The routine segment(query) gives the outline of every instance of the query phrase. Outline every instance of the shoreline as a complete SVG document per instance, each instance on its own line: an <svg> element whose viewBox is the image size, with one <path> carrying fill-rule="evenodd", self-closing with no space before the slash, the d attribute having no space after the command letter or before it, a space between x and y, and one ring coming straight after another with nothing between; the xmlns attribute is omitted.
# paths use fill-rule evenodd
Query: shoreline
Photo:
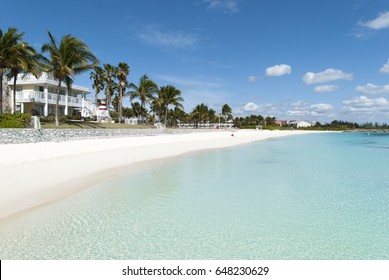
<svg viewBox="0 0 389 280"><path fill-rule="evenodd" d="M130 169L138 164L151 165L153 161L176 157L193 152L211 149L224 148L274 138L296 135L318 133L326 133L321 131L274 131L241 130L233 132L235 136L231 136L232 131L225 131L205 132L182 134L94 139L59 142L47 142L27 144L15 144L0 146L0 177L5 185L0 188L0 219L4 219L17 213L61 199L83 190L122 172Z"/></svg>

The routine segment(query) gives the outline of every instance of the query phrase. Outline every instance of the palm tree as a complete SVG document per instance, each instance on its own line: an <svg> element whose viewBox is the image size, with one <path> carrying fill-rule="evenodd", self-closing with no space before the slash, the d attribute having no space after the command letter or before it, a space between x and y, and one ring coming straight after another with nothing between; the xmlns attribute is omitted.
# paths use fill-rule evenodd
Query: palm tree
<svg viewBox="0 0 389 280"><path fill-rule="evenodd" d="M143 108L139 102L133 102L135 103L131 103L131 106L133 111L138 118L141 117L145 116L147 113L147 111Z"/></svg>
<svg viewBox="0 0 389 280"><path fill-rule="evenodd" d="M95 105L98 106L98 94L104 89L103 76L103 69L99 66L94 66L94 72L91 72L90 75L90 79L94 79L93 80L92 88L95 89Z"/></svg>
<svg viewBox="0 0 389 280"><path fill-rule="evenodd" d="M213 123L216 122L217 122L217 116L215 110L214 110L210 108L208 111L208 116L209 122Z"/></svg>
<svg viewBox="0 0 389 280"><path fill-rule="evenodd" d="M130 101L131 101L135 98L139 98L141 102L141 107L145 108L146 103L152 100L154 101L153 95L158 92L158 87L156 83L150 79L148 77L145 73L140 79L138 85L131 84L131 91L129 91L130 97Z"/></svg>
<svg viewBox="0 0 389 280"><path fill-rule="evenodd" d="M184 101L182 97L181 96L181 92L173 86L171 85L167 85L169 86L164 86L160 88L159 93L162 100L162 104L164 105L165 109L165 120L164 118L165 124L165 128L167 124L167 117L168 109L169 105L173 105L178 108L183 110L184 109L182 104L180 103Z"/></svg>
<svg viewBox="0 0 389 280"><path fill-rule="evenodd" d="M6 70L10 68L11 61L13 60L16 55L16 50L22 39L24 33L18 33L17 28L9 28L5 34L0 28L0 115L3 111L3 81L4 75Z"/></svg>
<svg viewBox="0 0 389 280"><path fill-rule="evenodd" d="M198 128L198 124L204 122L206 122L209 118L209 108L204 103L200 103L202 104L197 105L192 111L191 115L193 120L194 120L196 128Z"/></svg>
<svg viewBox="0 0 389 280"><path fill-rule="evenodd" d="M187 113L185 113L185 111L177 107L173 108L175 109L170 109L168 113L168 121L169 125L173 126L177 126L178 122L184 122L187 118Z"/></svg>
<svg viewBox="0 0 389 280"><path fill-rule="evenodd" d="M117 69L116 67L110 64L104 64L103 67L104 67L103 80L105 87L106 100L106 104L108 112L110 111L111 99L117 87L116 82L115 83Z"/></svg>
<svg viewBox="0 0 389 280"><path fill-rule="evenodd" d="M42 72L43 66L42 62L43 58L34 48L28 45L28 43L22 42L17 45L15 50L16 54L10 62L10 66L9 73L6 75L10 78L13 78L13 82L12 111L14 114L16 111L16 88L17 78L19 73L24 73L24 75L31 73L36 77L40 76Z"/></svg>
<svg viewBox="0 0 389 280"><path fill-rule="evenodd" d="M158 121L161 121L161 112L163 111L164 107L163 100L161 96L161 94L158 90L158 95L156 96L152 96L151 100L152 100L150 105L151 111L152 112L157 115Z"/></svg>
<svg viewBox="0 0 389 280"><path fill-rule="evenodd" d="M230 118L232 118L232 111L231 107L227 104L224 104L222 107L222 111L221 113L223 117L227 120Z"/></svg>
<svg viewBox="0 0 389 280"><path fill-rule="evenodd" d="M118 104L119 122L121 122L122 118L122 100L125 89L128 83L127 78L130 72L130 68L129 68L128 64L124 63L125 62L120 62L118 65L116 76L119 81L119 91Z"/></svg>
<svg viewBox="0 0 389 280"><path fill-rule="evenodd" d="M98 60L83 41L69 34L64 36L61 40L59 44L57 42L50 32L48 32L50 41L42 46L42 53L49 52L49 57L47 60L47 72L53 75L58 82L57 97L55 111L55 116L56 126L59 127L59 107L60 91L62 83L65 82L68 89L70 91L74 76L89 70L98 64Z"/></svg>

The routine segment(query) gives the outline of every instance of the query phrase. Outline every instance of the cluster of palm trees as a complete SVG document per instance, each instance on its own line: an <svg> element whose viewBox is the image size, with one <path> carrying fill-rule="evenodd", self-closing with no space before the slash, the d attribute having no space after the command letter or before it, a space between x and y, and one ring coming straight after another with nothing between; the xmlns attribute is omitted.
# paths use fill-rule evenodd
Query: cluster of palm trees
<svg viewBox="0 0 389 280"><path fill-rule="evenodd" d="M177 109L183 110L181 91L171 85L159 87L153 80L149 79L146 74L140 77L139 83L137 85L129 82L127 78L130 72L129 67L126 63L120 62L117 67L110 64L104 64L103 67L95 66L94 71L90 73L90 78L94 81L92 86L95 90L95 103L99 104L98 94L104 90L105 98L105 102L108 110L110 111L111 104L118 113L118 118L120 121L124 117L131 117L135 116L141 119L144 124L148 118L150 121L153 119L161 120L163 115L164 124L166 124L169 106L172 105ZM127 95L130 99L132 108L123 108L123 99ZM153 112L157 117L155 118L149 115L146 104L150 104L150 112ZM131 102L135 99L139 99L140 102Z"/></svg>
<svg viewBox="0 0 389 280"><path fill-rule="evenodd" d="M218 123L232 120L232 108L227 104L223 104L220 115L212 109L202 103L196 106L189 114L185 112L182 104L183 100L180 90L171 85L163 86L160 87L145 74L140 77L138 84L128 83L127 76L129 72L127 64L120 62L118 67L108 64L104 64L103 67L95 66L94 71L90 73L90 78L94 81L92 86L95 90L95 103L99 104L98 94L104 91L106 103L109 111L112 104L114 110L118 113L119 121L124 117L136 117L144 123L148 122L162 121L167 126L176 126L180 123L193 123L197 128L199 124L210 123ZM130 97L131 108L122 108L122 101L125 96ZM119 73L123 73L122 78L119 78ZM169 109L170 104L174 107ZM140 102L132 102L138 100Z"/></svg>
<svg viewBox="0 0 389 280"><path fill-rule="evenodd" d="M24 32L20 32L15 28L9 28L5 33L0 28L0 114L3 114L3 77L5 76L9 79L13 78L14 85L13 96L13 107L10 111L15 114L15 92L18 74L32 74L38 78L44 71L55 78L58 82L57 92L60 92L61 87L64 83L70 92L75 76L92 70L90 77L93 81L92 86L95 90L95 103L98 104L98 96L100 92L104 92L106 105L108 110L113 106L118 115L118 119L134 116L139 117L145 122L162 121L166 125L174 126L179 122L192 122L196 124L209 122L220 123L221 119L225 121L232 118L230 107L226 103L219 114L202 103L198 105L188 114L184 112L182 93L176 87L169 85L160 87L145 74L140 79L138 85L128 82L128 76L130 72L130 68L127 63L121 62L116 66L105 64L101 67L98 60L83 41L69 34L64 36L59 41L48 31L48 42L42 45L40 53L23 40ZM56 126L59 126L59 103L60 95L57 94L55 110L55 118ZM130 99L132 108L123 108L123 99L127 95ZM133 102L136 98L140 102Z"/></svg>
<svg viewBox="0 0 389 280"><path fill-rule="evenodd" d="M236 117L234 120L234 122L235 126L239 127L250 126L262 125L263 126L272 126L276 125L276 118L270 116L264 117L261 115L249 115L251 116L240 117Z"/></svg>
<svg viewBox="0 0 389 280"><path fill-rule="evenodd" d="M43 71L53 76L58 82L58 94L60 91L62 83L65 83L70 91L75 75L83 73L90 70L99 63L95 56L83 41L69 34L62 37L59 43L48 31L49 41L43 45L41 49L42 53L48 53L47 57L40 54L32 47L28 43L23 41L24 32L20 32L15 28L10 28L4 33L0 28L0 78L1 82L0 93L0 113L3 113L3 79L4 75L14 78L14 93L13 100L15 101L16 78L19 73L29 74L30 73L38 77ZM59 101L60 95L57 94L55 113L55 118L56 126L59 126ZM15 113L15 107L11 110Z"/></svg>
<svg viewBox="0 0 389 280"><path fill-rule="evenodd" d="M3 113L3 79L5 74L7 78L14 78L14 88L16 88L17 75L22 72L27 73L31 73L39 76L41 67L43 66L42 61L43 57L32 47L27 42L23 41L24 33L19 33L16 28L10 28L4 33L0 28L0 114ZM9 110L15 113L15 101L13 107ZM15 90L13 96L13 100L15 100Z"/></svg>

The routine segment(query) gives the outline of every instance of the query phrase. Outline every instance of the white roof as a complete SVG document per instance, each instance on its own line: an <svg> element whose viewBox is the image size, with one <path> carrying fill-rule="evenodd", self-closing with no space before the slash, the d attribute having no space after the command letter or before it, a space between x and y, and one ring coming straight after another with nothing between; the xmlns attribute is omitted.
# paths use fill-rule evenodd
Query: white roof
<svg viewBox="0 0 389 280"><path fill-rule="evenodd" d="M27 74L25 77L24 74L19 74L17 78L16 84L19 85L33 84L37 85L42 84L48 84L56 86L58 86L58 81L54 79L55 78L51 75L46 74L48 73L43 73L40 77L36 78L35 76L31 74ZM85 93L89 93L91 92L88 88L80 86L74 85L74 83L71 87L76 90L81 91ZM12 84L13 84L13 78L7 83Z"/></svg>

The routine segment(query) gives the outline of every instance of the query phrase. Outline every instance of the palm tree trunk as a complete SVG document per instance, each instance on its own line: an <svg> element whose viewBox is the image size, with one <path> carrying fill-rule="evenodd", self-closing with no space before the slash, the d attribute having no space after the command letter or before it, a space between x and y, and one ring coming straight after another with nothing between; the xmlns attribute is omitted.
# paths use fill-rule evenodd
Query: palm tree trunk
<svg viewBox="0 0 389 280"><path fill-rule="evenodd" d="M98 93L96 90L95 97L95 106L98 107L97 102L98 97Z"/></svg>
<svg viewBox="0 0 389 280"><path fill-rule="evenodd" d="M0 68L0 114L4 113L3 112L3 79L4 73L3 68Z"/></svg>
<svg viewBox="0 0 389 280"><path fill-rule="evenodd" d="M143 114L144 110L142 109L145 108L145 101L141 100L141 102L142 114ZM143 115L142 116L141 114L142 121L141 119L142 123L145 123L144 118L143 120Z"/></svg>
<svg viewBox="0 0 389 280"><path fill-rule="evenodd" d="M56 104L55 113L55 123L56 127L59 127L59 104L60 94L61 84L61 80L59 79L57 94Z"/></svg>
<svg viewBox="0 0 389 280"><path fill-rule="evenodd" d="M166 107L165 116L165 128L167 128L167 118L168 110L168 106Z"/></svg>
<svg viewBox="0 0 389 280"><path fill-rule="evenodd" d="M119 94L118 103L119 123L121 123L122 119L122 98L123 92L122 94L123 88L124 87L120 86Z"/></svg>
<svg viewBox="0 0 389 280"><path fill-rule="evenodd" d="M111 95L109 88L106 95L106 105L105 103L106 107L107 112L108 110L108 114L109 116L110 108L110 93Z"/></svg>
<svg viewBox="0 0 389 280"><path fill-rule="evenodd" d="M17 73L14 77L13 93L12 108L12 113L15 114L16 112L16 89Z"/></svg>

